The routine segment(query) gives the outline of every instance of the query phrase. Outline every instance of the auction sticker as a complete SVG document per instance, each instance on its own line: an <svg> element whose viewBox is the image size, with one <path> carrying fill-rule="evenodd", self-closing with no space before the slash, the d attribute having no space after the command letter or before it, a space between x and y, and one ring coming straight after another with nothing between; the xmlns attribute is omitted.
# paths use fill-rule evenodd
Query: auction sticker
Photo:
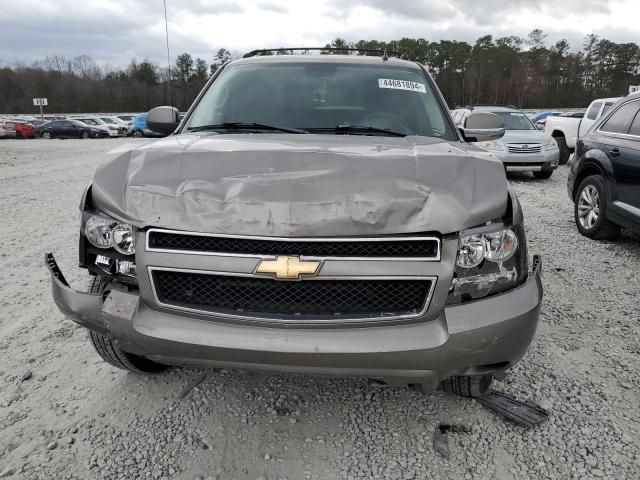
<svg viewBox="0 0 640 480"><path fill-rule="evenodd" d="M421 83L403 80L389 79L378 79L379 88L386 88L420 92L426 94L426 89L425 85Z"/></svg>

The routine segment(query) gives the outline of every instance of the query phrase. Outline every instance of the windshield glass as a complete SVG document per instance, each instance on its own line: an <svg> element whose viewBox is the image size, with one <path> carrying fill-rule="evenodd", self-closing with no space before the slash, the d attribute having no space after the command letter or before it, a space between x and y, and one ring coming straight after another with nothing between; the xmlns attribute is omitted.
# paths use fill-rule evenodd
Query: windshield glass
<svg viewBox="0 0 640 480"><path fill-rule="evenodd" d="M536 130L536 128L529 119L527 116L520 112L513 112L498 111L494 112L490 112L499 116L503 121L505 125L505 130Z"/></svg>
<svg viewBox="0 0 640 480"><path fill-rule="evenodd" d="M105 123L110 124L114 124L117 123L113 120L109 118L101 118L101 120Z"/></svg>
<svg viewBox="0 0 640 480"><path fill-rule="evenodd" d="M421 70L384 66L306 62L306 63L232 65L225 68L200 101L186 126L186 130L229 122L251 123L308 130L319 129L332 129L339 126L371 127L390 130L408 135L420 135L458 140L445 119L445 113ZM342 130L341 134L358 132Z"/></svg>

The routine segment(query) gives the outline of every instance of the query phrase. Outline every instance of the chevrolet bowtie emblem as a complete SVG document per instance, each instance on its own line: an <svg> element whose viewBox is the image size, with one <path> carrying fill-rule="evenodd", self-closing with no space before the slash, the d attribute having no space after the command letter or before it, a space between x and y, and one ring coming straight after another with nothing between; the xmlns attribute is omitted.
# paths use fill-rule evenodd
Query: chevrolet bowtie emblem
<svg viewBox="0 0 640 480"><path fill-rule="evenodd" d="M271 274L279 279L299 279L303 275L311 276L316 274L321 262L316 261L301 261L299 257L295 256L277 256L275 260L262 260L257 268L256 273L262 273Z"/></svg>

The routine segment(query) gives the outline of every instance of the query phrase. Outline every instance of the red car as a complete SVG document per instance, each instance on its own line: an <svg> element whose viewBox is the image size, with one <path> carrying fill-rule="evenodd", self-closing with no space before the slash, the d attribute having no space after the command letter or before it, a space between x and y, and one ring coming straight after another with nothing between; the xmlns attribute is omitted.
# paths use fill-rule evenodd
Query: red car
<svg viewBox="0 0 640 480"><path fill-rule="evenodd" d="M29 123L24 122L12 121L7 121L3 124L10 129L12 126L16 133L16 138L20 138L24 139L31 138L35 138L36 127Z"/></svg>

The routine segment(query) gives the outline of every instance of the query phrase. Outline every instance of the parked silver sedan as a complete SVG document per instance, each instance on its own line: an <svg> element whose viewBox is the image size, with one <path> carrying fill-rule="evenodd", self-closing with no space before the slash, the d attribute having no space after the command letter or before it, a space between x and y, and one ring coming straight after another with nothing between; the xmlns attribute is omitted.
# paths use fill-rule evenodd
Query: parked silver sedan
<svg viewBox="0 0 640 480"><path fill-rule="evenodd" d="M16 132L14 128L6 124L4 124L0 123L0 138L16 138Z"/></svg>
<svg viewBox="0 0 640 480"><path fill-rule="evenodd" d="M492 106L473 106L468 108L458 109L451 112L458 127L464 127L467 118L473 111L480 111L493 113L501 117L505 125L506 131L504 136L498 140L478 142L477 145L489 151L497 157L501 159L507 172L522 171L531 171L536 178L545 179L550 177L559 164L559 149L555 139L540 131L524 113L512 107Z"/></svg>

